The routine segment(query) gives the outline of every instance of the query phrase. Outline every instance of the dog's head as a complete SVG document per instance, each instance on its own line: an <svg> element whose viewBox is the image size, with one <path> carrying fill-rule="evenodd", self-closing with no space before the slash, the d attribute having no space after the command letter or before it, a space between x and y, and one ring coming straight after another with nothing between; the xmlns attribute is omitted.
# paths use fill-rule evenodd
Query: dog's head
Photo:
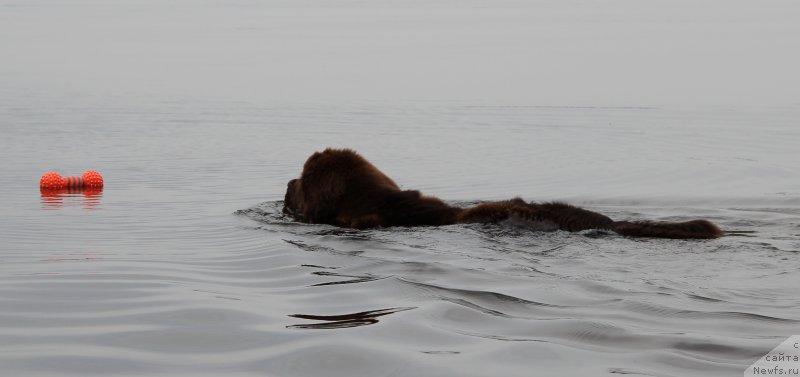
<svg viewBox="0 0 800 377"><path fill-rule="evenodd" d="M290 180L287 185L283 212L292 216L299 221L314 223L329 223L335 220L340 210L353 204L344 202L347 196L351 197L368 198L376 196L376 192L399 191L397 184L381 172L369 162L352 150L346 149L329 149L319 152L313 153L304 164L302 172L299 178Z"/></svg>

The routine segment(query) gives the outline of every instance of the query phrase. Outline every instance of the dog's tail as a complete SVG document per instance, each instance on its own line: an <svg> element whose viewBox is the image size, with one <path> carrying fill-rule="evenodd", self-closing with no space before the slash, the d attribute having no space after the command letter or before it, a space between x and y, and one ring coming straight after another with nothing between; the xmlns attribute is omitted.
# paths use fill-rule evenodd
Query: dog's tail
<svg viewBox="0 0 800 377"><path fill-rule="evenodd" d="M723 232L714 224L707 220L694 220L678 223L639 221L635 222L623 221L614 222L613 230L620 235L632 237L649 237L679 239L714 239L722 236Z"/></svg>

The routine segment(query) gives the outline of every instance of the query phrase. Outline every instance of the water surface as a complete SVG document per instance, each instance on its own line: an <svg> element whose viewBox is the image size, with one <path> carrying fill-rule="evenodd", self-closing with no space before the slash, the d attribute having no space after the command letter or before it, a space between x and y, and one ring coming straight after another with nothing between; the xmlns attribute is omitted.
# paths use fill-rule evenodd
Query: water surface
<svg viewBox="0 0 800 377"><path fill-rule="evenodd" d="M8 374L46 376L83 375L292 375L508 376L635 374L667 376L737 374L798 329L796 277L800 247L800 192L796 183L794 110L737 112L628 108L497 107L464 105L346 106L265 106L235 102L56 102L32 103L23 98L7 106L3 115L3 169L0 271L0 363ZM306 156L326 146L355 147L405 187L419 189L460 204L519 195L529 200L565 199L620 219L682 220L704 216L728 229L754 232L710 241L636 240L603 233L533 232L506 224L384 229L359 231L295 223L280 213L285 182L297 175ZM48 169L76 175L90 168L104 173L107 184L102 193L41 196L37 177ZM751 132L754 122L770 132Z"/></svg>

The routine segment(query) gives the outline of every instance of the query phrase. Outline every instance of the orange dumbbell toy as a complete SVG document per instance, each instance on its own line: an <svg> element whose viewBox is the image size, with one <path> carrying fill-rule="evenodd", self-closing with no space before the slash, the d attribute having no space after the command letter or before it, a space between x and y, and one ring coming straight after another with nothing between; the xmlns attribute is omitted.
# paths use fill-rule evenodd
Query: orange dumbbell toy
<svg viewBox="0 0 800 377"><path fill-rule="evenodd" d="M51 190L66 189L93 188L102 188L104 183L102 175L96 171L89 170L81 176L73 176L63 177L59 174L55 172L48 172L43 175L40 180L40 188Z"/></svg>

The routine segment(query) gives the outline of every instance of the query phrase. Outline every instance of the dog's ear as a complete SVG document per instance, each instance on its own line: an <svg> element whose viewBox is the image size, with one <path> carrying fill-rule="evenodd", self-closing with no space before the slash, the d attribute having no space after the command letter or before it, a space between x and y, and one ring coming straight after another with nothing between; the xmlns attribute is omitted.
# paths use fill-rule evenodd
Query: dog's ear
<svg viewBox="0 0 800 377"><path fill-rule="evenodd" d="M357 165L353 163L351 152L331 149L327 149L322 152L316 152L309 157L305 164L296 192L298 197L294 200L301 203L300 209L308 222L317 223L330 223L336 216L342 197L348 190L348 185L353 178L358 176Z"/></svg>

